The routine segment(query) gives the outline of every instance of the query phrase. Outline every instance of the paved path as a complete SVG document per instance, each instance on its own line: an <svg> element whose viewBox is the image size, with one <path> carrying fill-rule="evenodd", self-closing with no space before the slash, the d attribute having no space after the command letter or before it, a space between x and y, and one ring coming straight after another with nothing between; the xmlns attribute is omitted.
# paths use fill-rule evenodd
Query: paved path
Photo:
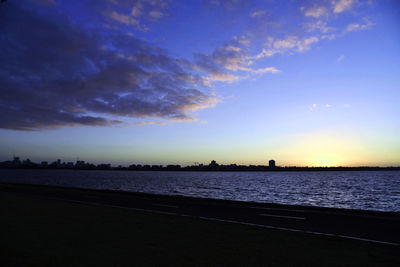
<svg viewBox="0 0 400 267"><path fill-rule="evenodd" d="M289 231L303 232L320 235L337 236L344 238L356 239L371 242L400 246L400 213L394 213L363 211L356 211L311 207L229 201L204 199L174 196L165 196L137 193L74 189L55 187L8 184L0 184L0 193L21 194L45 199L70 202L88 205L97 205L175 215L197 217L202 219L228 222Z"/></svg>

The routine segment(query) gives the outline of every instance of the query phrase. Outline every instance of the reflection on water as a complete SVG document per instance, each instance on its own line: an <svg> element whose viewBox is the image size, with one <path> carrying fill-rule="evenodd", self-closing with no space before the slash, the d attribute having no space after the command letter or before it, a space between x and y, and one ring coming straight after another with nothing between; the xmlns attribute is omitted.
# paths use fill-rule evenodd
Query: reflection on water
<svg viewBox="0 0 400 267"><path fill-rule="evenodd" d="M267 202L287 204L296 204L316 206L389 211L400 211L400 171L362 171L332 172L182 172L96 171L54 170L0 170L0 181L64 186L84 188L117 190L175 195L260 202Z"/></svg>

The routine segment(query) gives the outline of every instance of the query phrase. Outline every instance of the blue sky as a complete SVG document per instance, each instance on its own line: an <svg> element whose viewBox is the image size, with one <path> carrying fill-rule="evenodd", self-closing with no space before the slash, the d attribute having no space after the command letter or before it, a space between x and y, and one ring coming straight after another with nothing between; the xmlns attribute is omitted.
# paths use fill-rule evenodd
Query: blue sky
<svg viewBox="0 0 400 267"><path fill-rule="evenodd" d="M264 164L273 157L279 165L351 166L358 165L400 165L400 7L397 1L326 0L322 1L245 1L238 0L170 1L157 0L141 1L114 0L94 1L27 0L19 1L10 0L0 5L0 44L2 48L0 78L0 160L10 159L13 154L36 161L57 159L73 161L77 158L95 163L108 162L125 165L134 163L163 164L172 163L186 165L195 162L207 163L214 158L219 163Z"/></svg>

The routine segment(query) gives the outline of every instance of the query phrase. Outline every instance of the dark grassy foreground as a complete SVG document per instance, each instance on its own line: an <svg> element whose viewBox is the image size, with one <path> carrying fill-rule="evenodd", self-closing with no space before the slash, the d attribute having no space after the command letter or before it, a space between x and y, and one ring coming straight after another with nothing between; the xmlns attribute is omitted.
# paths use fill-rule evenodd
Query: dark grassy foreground
<svg viewBox="0 0 400 267"><path fill-rule="evenodd" d="M0 243L0 266L155 266L166 265L177 266L181 265L190 266L204 265L219 266L223 265L238 266L269 266L273 265L288 266L400 266L400 248L395 246L374 244L358 241L266 229L220 222L213 222L192 218L132 211L122 209L80 205L62 202L36 199L32 197L0 194L0 224L1 228Z"/></svg>

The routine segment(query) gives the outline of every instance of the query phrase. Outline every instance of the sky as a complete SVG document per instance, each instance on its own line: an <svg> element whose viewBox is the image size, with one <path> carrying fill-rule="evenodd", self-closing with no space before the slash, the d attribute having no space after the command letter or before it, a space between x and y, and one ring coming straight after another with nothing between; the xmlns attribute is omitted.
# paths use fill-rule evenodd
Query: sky
<svg viewBox="0 0 400 267"><path fill-rule="evenodd" d="M36 161L60 159L66 161L84 160L95 163L130 164L172 164L191 165L195 162L207 164L213 159L222 164L266 165L271 158L280 166L400 166L400 3L395 0L356 0L288 1L200 0L181 1L163 0L8 0L0 5L0 160L10 160L14 155Z"/></svg>

